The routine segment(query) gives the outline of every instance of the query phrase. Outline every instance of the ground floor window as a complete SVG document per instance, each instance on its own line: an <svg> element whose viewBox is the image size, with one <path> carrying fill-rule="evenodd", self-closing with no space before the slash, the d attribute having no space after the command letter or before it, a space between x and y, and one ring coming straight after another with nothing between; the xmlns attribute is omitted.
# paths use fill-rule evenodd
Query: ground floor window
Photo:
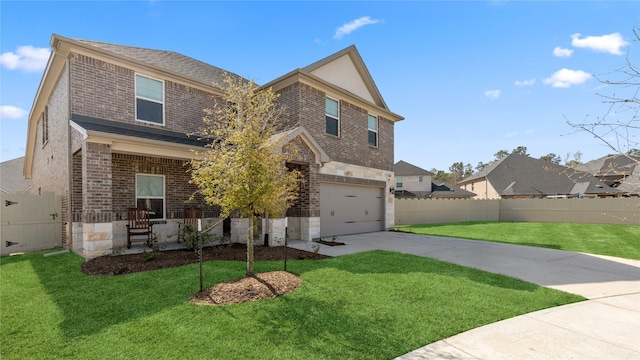
<svg viewBox="0 0 640 360"><path fill-rule="evenodd" d="M136 174L136 206L140 208L146 208L151 210L150 218L157 219L164 219L165 199L165 179L163 175L140 174Z"/></svg>

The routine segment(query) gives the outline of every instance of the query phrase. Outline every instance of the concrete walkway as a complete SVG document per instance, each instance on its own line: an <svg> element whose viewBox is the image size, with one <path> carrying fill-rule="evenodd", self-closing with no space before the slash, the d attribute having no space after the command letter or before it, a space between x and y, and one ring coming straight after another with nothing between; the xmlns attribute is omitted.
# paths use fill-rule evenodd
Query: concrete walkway
<svg viewBox="0 0 640 360"><path fill-rule="evenodd" d="M428 345L397 358L403 360L426 359L640 359L640 261L532 247L392 232L380 232L367 234L341 236L336 241L345 243L344 247L320 245L319 253L334 256L379 249L428 257L517 278L540 285L584 296L588 301L542 310L480 327ZM311 244L304 242L293 242L290 246L311 251Z"/></svg>

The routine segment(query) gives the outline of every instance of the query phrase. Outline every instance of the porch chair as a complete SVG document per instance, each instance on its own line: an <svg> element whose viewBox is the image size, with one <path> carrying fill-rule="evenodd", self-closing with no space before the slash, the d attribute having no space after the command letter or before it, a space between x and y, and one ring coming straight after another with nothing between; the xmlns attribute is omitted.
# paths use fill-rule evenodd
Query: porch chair
<svg viewBox="0 0 640 360"><path fill-rule="evenodd" d="M145 241L150 247L152 244L153 233L152 229L153 225L149 220L150 210L145 208L128 208L128 224L126 225L127 231L127 248L131 248L131 241ZM147 237L140 239L131 239L134 237Z"/></svg>
<svg viewBox="0 0 640 360"><path fill-rule="evenodd" d="M179 224L178 229L178 243L181 239L184 240L186 226L197 226L197 221L202 218L202 209L197 207L185 207L184 210L183 222Z"/></svg>

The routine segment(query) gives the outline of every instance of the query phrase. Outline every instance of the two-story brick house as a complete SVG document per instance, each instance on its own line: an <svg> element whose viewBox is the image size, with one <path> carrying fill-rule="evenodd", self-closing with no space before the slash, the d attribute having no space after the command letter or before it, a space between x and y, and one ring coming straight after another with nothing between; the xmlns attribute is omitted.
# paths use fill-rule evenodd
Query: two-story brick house
<svg viewBox="0 0 640 360"><path fill-rule="evenodd" d="M62 196L64 244L89 258L108 253L125 244L126 209L130 207L148 207L153 210L160 241L173 241L185 205L203 207L205 219L217 219L217 210L207 206L201 197L189 198L198 191L190 182L188 161L193 157L192 149L202 148L207 142L185 135L198 131L202 125L203 109L213 107L213 97L221 98L222 92L212 84L222 84L224 70L174 52L74 39L53 35L51 40L52 54L38 89L29 117L24 176L32 181L32 192L52 191ZM404 118L389 110L355 47L351 46L311 65L291 72L264 85L278 92L288 111L281 135L299 148L298 159L287 166L299 168L305 177L298 200L287 214L288 235L293 239L311 240L323 236L382 230L394 225L393 196L388 189L393 185L393 125ZM246 242L246 221L231 218L225 225L234 241ZM268 227L274 239L284 237L284 219L272 219ZM226 230L221 226L216 231L221 233Z"/></svg>

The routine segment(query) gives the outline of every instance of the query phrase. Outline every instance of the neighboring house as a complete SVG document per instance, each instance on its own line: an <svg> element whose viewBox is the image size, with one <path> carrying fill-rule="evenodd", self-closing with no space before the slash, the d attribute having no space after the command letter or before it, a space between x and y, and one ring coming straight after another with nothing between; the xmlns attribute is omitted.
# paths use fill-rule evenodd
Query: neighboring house
<svg viewBox="0 0 640 360"><path fill-rule="evenodd" d="M640 157L636 156L631 156L624 154L611 154L595 160L590 161L584 164L580 164L575 167L576 170L587 172L593 175L599 179L604 183L622 192L627 196L640 196Z"/></svg>
<svg viewBox="0 0 640 360"><path fill-rule="evenodd" d="M30 192L30 181L23 176L23 169L25 157L20 157L15 159L5 161L0 164L0 192L4 193L13 194L21 192Z"/></svg>
<svg viewBox="0 0 640 360"><path fill-rule="evenodd" d="M205 204L190 180L188 161L193 157L191 150L203 147L207 142L185 135L201 130L203 109L213 107L212 97L220 98L223 94L213 83L222 85L224 70L174 52L149 49L76 39L53 35L50 44L53 50L30 112L24 174L32 183L32 192L52 191L62 196L63 216L63 243L89 258L109 253L125 244L127 207L147 207L153 210L160 241L173 241L186 206L203 207L205 219L217 219L218 212ZM355 47L351 46L306 67L294 70L264 85L280 94L279 101L286 105L288 116L281 124L289 144L298 147L298 158L287 165L304 173L299 199L287 213L288 236L292 239L309 240L324 236L391 229L394 224L393 196L389 190L393 185L394 122L404 119L389 110ZM229 231L232 241L245 242L247 234L247 220L233 218L224 222L224 232ZM284 219L272 219L269 227L272 239L284 238Z"/></svg>
<svg viewBox="0 0 640 360"><path fill-rule="evenodd" d="M476 194L470 191L460 188L459 186L444 182L432 182L432 190L429 196L430 198L445 199L470 199L475 198Z"/></svg>
<svg viewBox="0 0 640 360"><path fill-rule="evenodd" d="M585 196L594 197L620 196L621 192L604 184L590 174L545 161L518 154L511 154L506 157L489 165L482 170L459 182L460 187L477 194L476 199L517 198L577 197Z"/></svg>
<svg viewBox="0 0 640 360"><path fill-rule="evenodd" d="M476 195L457 186L432 179L433 173L421 168L401 160L394 164L395 182L395 198L470 198Z"/></svg>
<svg viewBox="0 0 640 360"><path fill-rule="evenodd" d="M394 164L395 184L395 197L414 197L423 198L428 197L432 190L432 180L433 173L414 165L401 160Z"/></svg>

